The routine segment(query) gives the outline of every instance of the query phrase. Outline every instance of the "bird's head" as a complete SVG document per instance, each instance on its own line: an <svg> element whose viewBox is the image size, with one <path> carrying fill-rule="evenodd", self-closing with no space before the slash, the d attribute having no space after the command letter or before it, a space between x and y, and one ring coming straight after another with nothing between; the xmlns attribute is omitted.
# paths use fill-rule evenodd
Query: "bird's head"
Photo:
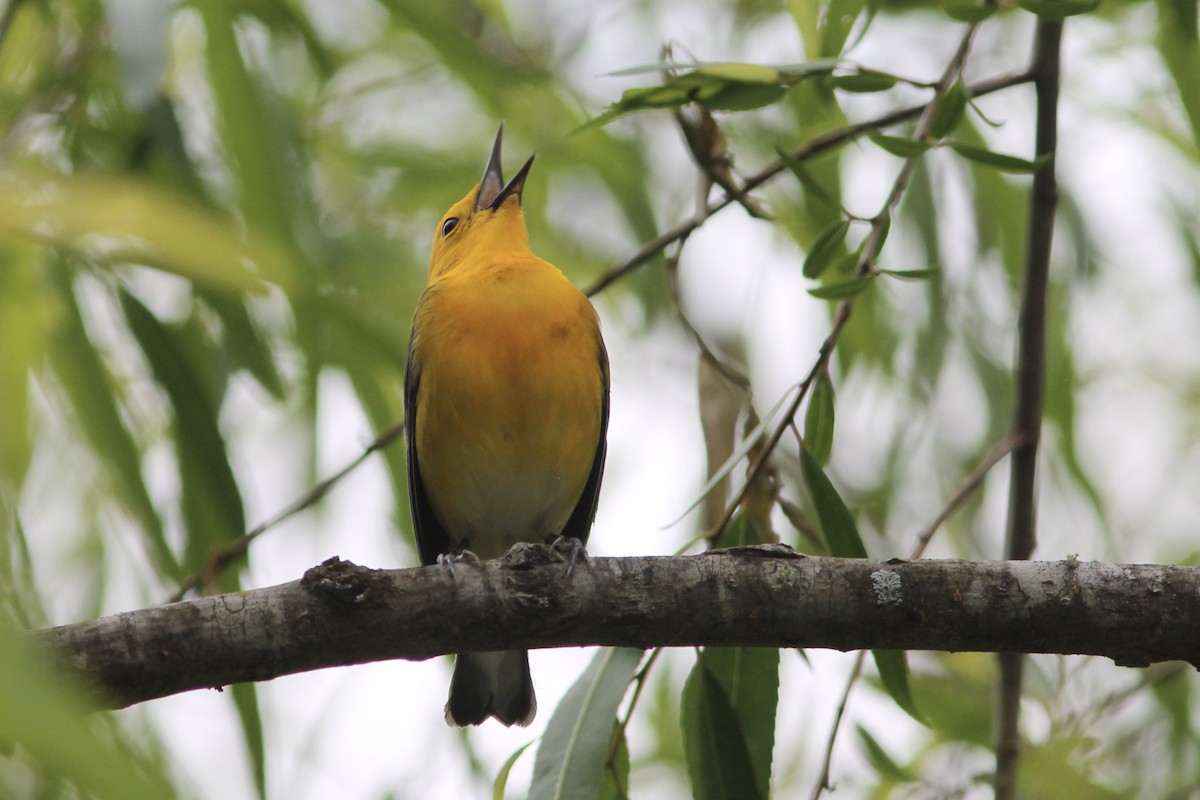
<svg viewBox="0 0 1200 800"><path fill-rule="evenodd" d="M484 265L496 256L512 252L528 252L528 238L521 206L521 193L535 155L530 157L508 183L504 182L501 164L501 147L503 128L501 124L496 136L491 154L480 182L444 214L435 231L430 264L430 281L434 280L460 264L473 263Z"/></svg>

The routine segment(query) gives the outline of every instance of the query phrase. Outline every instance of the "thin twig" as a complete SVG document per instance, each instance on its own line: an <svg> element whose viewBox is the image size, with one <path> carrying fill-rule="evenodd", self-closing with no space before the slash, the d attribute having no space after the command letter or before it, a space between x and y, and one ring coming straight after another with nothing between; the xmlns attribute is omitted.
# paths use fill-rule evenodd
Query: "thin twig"
<svg viewBox="0 0 1200 800"><path fill-rule="evenodd" d="M858 652L855 662L835 713L827 743L823 759L821 771L809 800L818 800L820 796L826 789L831 788L829 784L832 758L836 736L849 701L853 689L861 675L867 651L863 650Z"/></svg>
<svg viewBox="0 0 1200 800"><path fill-rule="evenodd" d="M251 543L261 535L296 514L316 504L337 484L375 452L390 444L404 433L404 424L400 422L387 429L373 440L356 458L334 474L314 486L288 506L240 537L221 548L211 552L202 571L184 582L166 602L178 602L191 592L210 580L233 561L246 553Z"/></svg>
<svg viewBox="0 0 1200 800"><path fill-rule="evenodd" d="M1037 112L1035 157L1046 161L1034 176L1028 221L1028 234L1021 305L1018 327L1019 342L1015 375L1016 406L1014 412L1013 435L1022 439L1012 456L1005 558L1011 560L1029 559L1036 542L1036 464L1044 398L1046 301L1050 256L1057 197L1054 157L1057 143L1057 120L1062 22L1038 20L1031 70L1034 76ZM1020 747L1019 717L1024 658L1019 654L1000 652L997 688L995 746L996 755L995 800L1011 800L1016 796Z"/></svg>
<svg viewBox="0 0 1200 800"><path fill-rule="evenodd" d="M788 170L783 160L776 160L759 172L745 179L740 191L734 195L726 194L720 199L709 204L703 214L696 215L678 224L646 243L627 260L605 271L584 291L591 297L648 261L676 240L689 234L700 226L713 214L738 201L747 194ZM931 107L936 101L936 97L928 103L905 107L859 123L835 129L815 137L790 155L793 160L802 162L841 146L863 135L868 131L887 127L918 116ZM969 95L976 98L1029 82L1034 78L1030 70L998 76L980 81L969 87Z"/></svg>

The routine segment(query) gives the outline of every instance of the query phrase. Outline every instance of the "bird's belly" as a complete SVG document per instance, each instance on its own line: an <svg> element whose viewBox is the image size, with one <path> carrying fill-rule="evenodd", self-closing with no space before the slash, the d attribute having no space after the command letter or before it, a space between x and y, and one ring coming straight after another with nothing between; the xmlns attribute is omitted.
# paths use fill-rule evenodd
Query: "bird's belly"
<svg viewBox="0 0 1200 800"><path fill-rule="evenodd" d="M503 326L489 325L478 333L459 328L454 336L440 340L447 344L423 363L419 430L417 444L427 496L453 546L466 546L482 558L498 557L517 541L543 541L560 533L581 495L597 451L601 423L602 383L595 342L588 342L584 330L574 328L564 337L558 325L553 336L538 336L538 326L526 318L520 321L519 334L505 335Z"/></svg>

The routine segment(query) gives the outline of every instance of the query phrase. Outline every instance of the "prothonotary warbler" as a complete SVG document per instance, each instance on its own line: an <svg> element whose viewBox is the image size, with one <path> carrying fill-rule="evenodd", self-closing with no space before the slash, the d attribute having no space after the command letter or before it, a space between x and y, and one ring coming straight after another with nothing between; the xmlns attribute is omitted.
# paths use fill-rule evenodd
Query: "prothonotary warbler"
<svg viewBox="0 0 1200 800"><path fill-rule="evenodd" d="M514 543L563 541L579 552L594 521L604 462L609 408L609 368L597 316L587 298L555 267L531 253L520 199L533 156L506 185L501 170L501 126L480 183L446 212L435 230L428 282L415 314L407 362L405 393L409 491L417 544L423 565L458 559L467 551L482 559L498 558ZM537 711L527 651L470 652L457 656L444 717L450 725L476 725L493 716L506 725L528 725Z"/></svg>

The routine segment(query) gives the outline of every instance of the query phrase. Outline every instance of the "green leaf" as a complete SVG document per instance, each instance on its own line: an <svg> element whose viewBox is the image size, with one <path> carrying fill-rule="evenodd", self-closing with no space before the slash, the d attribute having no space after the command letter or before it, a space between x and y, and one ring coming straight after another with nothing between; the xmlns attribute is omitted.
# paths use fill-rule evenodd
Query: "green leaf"
<svg viewBox="0 0 1200 800"><path fill-rule="evenodd" d="M878 273L872 273L867 275L857 276L848 280L809 289L808 293L812 296L819 299L838 300L854 296L866 289L877 277Z"/></svg>
<svg viewBox="0 0 1200 800"><path fill-rule="evenodd" d="M928 723L917 707L913 698L909 682L909 674L905 650L877 650L872 651L873 656L883 685L898 706L918 722L927 727Z"/></svg>
<svg viewBox="0 0 1200 800"><path fill-rule="evenodd" d="M492 796L493 800L504 800L507 781L512 769L521 756L534 742L527 742L512 753L504 763L498 773L493 785L493 789Z"/></svg>
<svg viewBox="0 0 1200 800"><path fill-rule="evenodd" d="M873 129L867 131L867 137L880 148L893 155L905 159L919 157L930 149L930 144L910 138L884 135Z"/></svg>
<svg viewBox="0 0 1200 800"><path fill-rule="evenodd" d="M261 291L264 279L287 287L292 281L292 265L281 249L262 236L247 243L240 227L232 218L224 217L176 193L158 188L150 183L109 176L79 176L64 178L38 172L0 173L0 235L17 237L39 244L51 243L88 256L103 264L141 263L225 291Z"/></svg>
<svg viewBox="0 0 1200 800"><path fill-rule="evenodd" d="M1099 0L1017 0L1018 6L1044 19L1055 20L1061 20L1068 17L1091 12L1099 6Z"/></svg>
<svg viewBox="0 0 1200 800"><path fill-rule="evenodd" d="M174 583L183 577L178 562L167 540L161 519L151 499L142 474L141 453L119 410L116 399L121 389L86 331L72 279L73 273L57 258L50 271L61 310L59 323L50 348L50 362L69 402L80 430L113 485L114 494L121 506L141 528L147 550L161 574Z"/></svg>
<svg viewBox="0 0 1200 800"><path fill-rule="evenodd" d="M831 553L834 557L847 558L866 558L867 554L852 515L822 469L820 463L807 446L801 445L801 464L803 478L815 505L820 523Z"/></svg>
<svg viewBox="0 0 1200 800"><path fill-rule="evenodd" d="M628 648L601 648L585 671L565 695L549 721L535 760L529 800L594 797L601 782L605 759L610 745L613 723L619 705L644 655L644 651Z"/></svg>
<svg viewBox="0 0 1200 800"><path fill-rule="evenodd" d="M175 332L163 324L129 292L121 291L120 300L131 330L149 362L154 378L165 392L174 412L175 444L182 489L182 508L188 536L186 565L189 571L199 570L211 549L223 545L245 531L243 503L217 422L217 409L211 406L204 386L188 357L188 350L177 340Z"/></svg>
<svg viewBox="0 0 1200 800"><path fill-rule="evenodd" d="M993 167L1003 172L1022 174L1027 174L1035 172L1047 161L1043 158L1030 160L977 147L961 142L952 141L948 143L951 148L961 156L970 160Z"/></svg>
<svg viewBox="0 0 1200 800"><path fill-rule="evenodd" d="M975 0L943 0L943 11L952 19L962 22L970 23L983 21L999 10L1000 6L995 3L982 3Z"/></svg>
<svg viewBox="0 0 1200 800"><path fill-rule="evenodd" d="M1200 10L1194 0L1158 0L1158 49L1177 87L1180 100L1190 123L1193 140L1196 147L1200 149L1200 33L1198 33Z"/></svg>
<svg viewBox="0 0 1200 800"><path fill-rule="evenodd" d="M30 370L41 361L46 347L46 332L51 323L51 309L39 286L39 256L34 249L21 247L0 251L0 388L0 465L0 488L10 481L14 485L21 485L34 450L30 436Z"/></svg>
<svg viewBox="0 0 1200 800"><path fill-rule="evenodd" d="M818 375L809 399L805 420L805 439L815 458L822 465L827 464L831 454L835 423L835 394L827 371L822 370Z"/></svg>
<svg viewBox="0 0 1200 800"><path fill-rule="evenodd" d="M697 97L697 103L711 110L736 112L753 110L773 104L784 96L786 88L782 86L768 86L739 83L730 83L707 95Z"/></svg>
<svg viewBox="0 0 1200 800"><path fill-rule="evenodd" d="M816 198L821 200L833 208L842 211L841 203L822 187L815 177L788 153L780 148L775 149L781 161L795 176L807 192Z"/></svg>
<svg viewBox="0 0 1200 800"><path fill-rule="evenodd" d="M884 91L892 88L901 81L899 77L882 72L869 70L865 70L854 73L832 76L830 81L833 88L852 93L870 93Z"/></svg>
<svg viewBox="0 0 1200 800"><path fill-rule="evenodd" d="M868 761L881 777L892 782L907 782L917 780L916 776L908 769L899 765L863 725L856 725L856 731Z"/></svg>
<svg viewBox="0 0 1200 800"><path fill-rule="evenodd" d="M255 683L237 683L230 686L230 693L235 704L241 725L243 737L247 747L247 753L253 773L253 780L260 798L266 800L266 774L265 753L262 721L257 696Z"/></svg>
<svg viewBox="0 0 1200 800"><path fill-rule="evenodd" d="M629 779L631 767L630 755L627 740L618 722L614 721L613 737L617 737L614 762L605 769L603 779L598 793L597 800L629 800Z"/></svg>
<svg viewBox="0 0 1200 800"><path fill-rule="evenodd" d="M753 800L767 797L760 791L758 777L750 759L749 742L743 734L737 713L726 692L714 674L707 669L702 657L697 662L685 683L681 705L681 724L685 758L695 800Z"/></svg>
<svg viewBox="0 0 1200 800"><path fill-rule="evenodd" d="M918 281L926 280L936 276L940 271L936 268L916 270L880 270L881 273L901 280Z"/></svg>
<svg viewBox="0 0 1200 800"><path fill-rule="evenodd" d="M842 251L842 246L850 228L849 220L842 219L832 224L819 234L813 243L805 260L802 271L804 276L811 279L816 279L824 272L834 257Z"/></svg>
<svg viewBox="0 0 1200 800"><path fill-rule="evenodd" d="M60 797L85 795L103 800L125 800L132 798L166 800L178 796L161 767L148 759L136 759L125 749L114 743L111 736L101 735L103 727L78 686L69 682L31 646L27 633L15 630L0 621L0 743L6 748L18 745L46 781L70 781L80 790L43 795Z"/></svg>
<svg viewBox="0 0 1200 800"><path fill-rule="evenodd" d="M968 99L966 90L961 80L953 83L939 101L931 122L930 132L933 138L942 139L951 133L958 125L962 119Z"/></svg>
<svg viewBox="0 0 1200 800"><path fill-rule="evenodd" d="M771 85L778 85L785 79L779 69L765 65L746 63L718 63L704 65L695 70L695 74L706 76L729 82L747 84L753 83Z"/></svg>

